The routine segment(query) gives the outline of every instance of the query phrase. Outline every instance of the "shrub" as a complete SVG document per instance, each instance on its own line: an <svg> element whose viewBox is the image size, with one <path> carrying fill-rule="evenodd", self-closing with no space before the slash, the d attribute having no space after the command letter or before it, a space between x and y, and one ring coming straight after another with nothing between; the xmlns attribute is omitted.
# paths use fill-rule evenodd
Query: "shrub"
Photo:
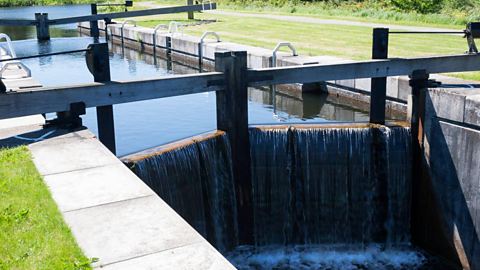
<svg viewBox="0 0 480 270"><path fill-rule="evenodd" d="M422 14L439 12L441 10L442 4L442 0L389 0L389 4L390 4L400 11L413 12L422 13Z"/></svg>

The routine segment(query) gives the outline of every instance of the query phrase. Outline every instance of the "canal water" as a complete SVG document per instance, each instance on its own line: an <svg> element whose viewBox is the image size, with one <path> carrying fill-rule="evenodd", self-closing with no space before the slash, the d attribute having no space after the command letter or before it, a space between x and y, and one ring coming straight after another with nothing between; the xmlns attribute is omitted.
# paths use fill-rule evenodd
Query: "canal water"
<svg viewBox="0 0 480 270"><path fill-rule="evenodd" d="M233 177L230 173L228 140L222 137L219 142L205 142L201 145L183 148L137 165L137 169L151 177L142 177L157 193L165 193L164 200L182 205L184 198L194 199L188 189L205 181L194 181L196 177L212 179L209 184L193 191L203 190L209 194L210 223L203 220L202 212L188 207L185 214L198 223L192 225L204 235L212 234L215 246L224 252L229 260L241 269L423 269L434 262L430 269L448 269L440 263L435 266L435 259L429 259L428 255L408 245L408 213L396 212L398 217L388 217L375 225L374 219L379 212L369 208L362 200L372 201L359 184L364 176L370 169L370 165L357 158L355 162L342 162L351 155L366 156L364 151L368 135L365 131L350 131L326 132L318 129L313 136L307 132L300 132L290 139L286 133L259 132L253 135L252 148L256 154L252 161L255 178L255 216L256 246L236 246L236 228L225 229L221 224L236 224L235 199L232 189ZM194 95L124 104L114 106L117 147L117 154L121 156L215 129L216 123L215 93L203 93ZM346 103L320 93L308 93L294 96L275 93L270 89L250 88L249 93L249 122L253 124L274 123L315 123L333 121L368 121L368 107ZM200 72L196 68L154 57L148 54L110 44L110 60L112 80L159 77ZM0 27L0 33L7 33L14 41L14 48L19 56L84 49L94 41L91 37L79 37L76 24L51 27L52 41L37 42L35 27ZM24 60L35 78L45 87L93 82L93 78L86 66L83 52ZM50 18L90 14L90 5L34 7L0 9L0 17L7 19L33 19L36 12L49 13ZM404 200L409 200L408 173L392 174L393 183L403 187L387 191L389 197L385 204L375 201L377 206L395 207ZM164 175L169 176L168 166L178 176L184 173L184 184L175 189L158 183L172 178L151 173L159 167L151 166L146 162L157 163L161 161ZM301 159L300 151L314 155L330 148L322 158L331 166L324 170L324 165ZM97 134L95 109L87 109L87 113L83 118L85 126ZM292 180L313 185L326 184L312 189L315 193L307 194L291 182ZM347 228L348 236L334 229L340 225L347 225L352 219L356 228ZM344 183L337 181L347 171L353 180ZM279 159L287 163L295 159L292 166L277 166ZM285 211L273 211L273 202L283 206ZM300 207L300 198L311 198L311 202ZM371 233L376 228L385 239L375 240L376 233ZM372 224L366 224L364 216L371 216ZM271 147L273 151L261 152L263 146ZM340 205L348 201L355 201L346 208ZM201 166L200 162L210 161L209 166ZM324 224L320 230L311 224ZM275 193L270 193L272 185L278 189ZM393 160L404 156L391 154ZM280 221L273 224L267 216ZM193 169L198 170L197 174L186 173ZM387 227L393 230L391 234L384 232ZM317 140L318 134L322 134L324 140ZM407 164L408 160L391 164ZM188 192L186 196L175 196L183 192ZM197 194L200 200L205 201L202 194ZM345 214L339 219L336 212ZM349 211L347 214L335 210Z"/></svg>
<svg viewBox="0 0 480 270"><path fill-rule="evenodd" d="M114 107L117 148L117 154L120 156L215 129L216 125L216 116L215 93L198 94L171 98L116 105ZM295 96L273 94L270 88L261 89L253 88L249 90L249 122L253 124L266 123L276 123L340 121L368 121L368 107L358 107L340 103L333 98L323 94L306 94ZM179 74L199 73L198 69L175 62L169 62L159 57L156 62L152 55L110 44L110 60L112 80L123 80L139 78L164 77ZM79 37L76 24L51 27L51 41L37 41L35 27L10 27L0 26L0 32L8 35L14 40L14 47L18 56L25 56L81 49L85 49L94 40L89 37ZM85 64L84 53L77 53L22 60L32 71L32 75L42 86L54 86L92 82L93 78ZM13 8L0 8L0 17L7 19L33 19L36 12L49 13L49 17L56 18L71 16L87 15L90 11L90 5L75 5L73 6L56 6ZM84 123L92 132L97 133L95 109L87 109L87 115L83 116Z"/></svg>

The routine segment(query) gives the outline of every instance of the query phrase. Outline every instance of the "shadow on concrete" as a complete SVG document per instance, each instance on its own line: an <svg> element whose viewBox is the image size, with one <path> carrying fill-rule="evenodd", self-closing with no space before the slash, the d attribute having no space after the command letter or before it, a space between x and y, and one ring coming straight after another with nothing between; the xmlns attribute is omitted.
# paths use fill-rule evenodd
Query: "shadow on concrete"
<svg viewBox="0 0 480 270"><path fill-rule="evenodd" d="M9 129L14 133L5 136L0 129L0 135L4 135L2 139L0 139L0 148L8 148L15 147L23 145L29 145L44 140L56 138L67 134L71 134L73 136L81 136L76 132L84 130L87 130L87 128L83 126L75 129L64 129L53 127L45 128L41 128L41 126L35 126L35 130L31 130L27 131L20 129L16 129L19 131L15 133L15 129Z"/></svg>
<svg viewBox="0 0 480 270"><path fill-rule="evenodd" d="M412 184L414 198L412 202L412 242L428 251L435 253L458 265L462 265L463 269L480 269L480 244L477 232L480 230L480 187L479 183L480 171L478 160L480 152L480 129L467 128L458 123L454 123L436 117L431 100L427 93L426 104L425 139L423 155L423 167L422 178Z"/></svg>

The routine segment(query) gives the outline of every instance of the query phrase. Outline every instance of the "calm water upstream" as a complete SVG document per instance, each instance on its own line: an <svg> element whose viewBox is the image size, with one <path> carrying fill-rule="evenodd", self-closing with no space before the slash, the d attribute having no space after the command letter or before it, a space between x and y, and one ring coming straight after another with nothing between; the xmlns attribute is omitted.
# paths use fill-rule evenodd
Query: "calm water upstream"
<svg viewBox="0 0 480 270"><path fill-rule="evenodd" d="M214 129L216 125L215 93L203 93L193 95L116 105L114 105L117 152L120 156ZM343 104L330 97L320 94L305 94L295 97L278 94L273 95L270 89L249 89L249 120L252 124L280 122L362 121L368 120L368 111ZM158 58L155 64L154 56L110 44L110 60L112 80L124 80L138 78L163 77L177 74L198 73L198 69L193 68L177 63ZM52 41L37 42L35 27L0 27L0 32L6 33L15 40L14 47L18 56L36 55L36 54L83 49L94 41L89 37L80 37L75 24L51 28ZM93 78L86 66L83 53L77 53L24 60L23 62L32 70L32 76L44 86L54 86L92 82ZM89 5L77 5L73 6L55 6L0 9L0 18L32 19L35 12L49 13L50 18L57 18L89 14L90 10ZM95 133L97 133L95 109L87 109L87 115L83 116L85 126Z"/></svg>

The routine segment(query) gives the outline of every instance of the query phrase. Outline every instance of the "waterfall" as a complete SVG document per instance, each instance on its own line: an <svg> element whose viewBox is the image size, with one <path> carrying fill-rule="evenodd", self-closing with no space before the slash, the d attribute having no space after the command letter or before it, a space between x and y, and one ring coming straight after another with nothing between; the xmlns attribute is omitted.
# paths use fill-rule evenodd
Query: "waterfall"
<svg viewBox="0 0 480 270"><path fill-rule="evenodd" d="M168 204L205 238L217 248L221 253L232 249L238 245L237 241L238 237L237 218L231 159L231 150L227 135L223 134L191 143L135 162L133 168L134 173L140 178Z"/></svg>
<svg viewBox="0 0 480 270"><path fill-rule="evenodd" d="M369 126L329 127L284 126L280 128L251 128L249 132L251 153L255 246L238 246L238 234L236 205L230 146L227 135L217 135L199 140L191 139L189 143L135 162L134 172L201 234L240 269L363 269L371 268L384 269L413 269L421 267L427 261L424 254L410 247L409 240L411 185L411 138L410 129L401 127Z"/></svg>
<svg viewBox="0 0 480 270"><path fill-rule="evenodd" d="M255 213L256 246L272 245L358 243L363 244L374 243L385 243L398 244L408 242L410 211L409 207L410 195L410 134L407 128L350 128L292 129L254 129L250 131Z"/></svg>

